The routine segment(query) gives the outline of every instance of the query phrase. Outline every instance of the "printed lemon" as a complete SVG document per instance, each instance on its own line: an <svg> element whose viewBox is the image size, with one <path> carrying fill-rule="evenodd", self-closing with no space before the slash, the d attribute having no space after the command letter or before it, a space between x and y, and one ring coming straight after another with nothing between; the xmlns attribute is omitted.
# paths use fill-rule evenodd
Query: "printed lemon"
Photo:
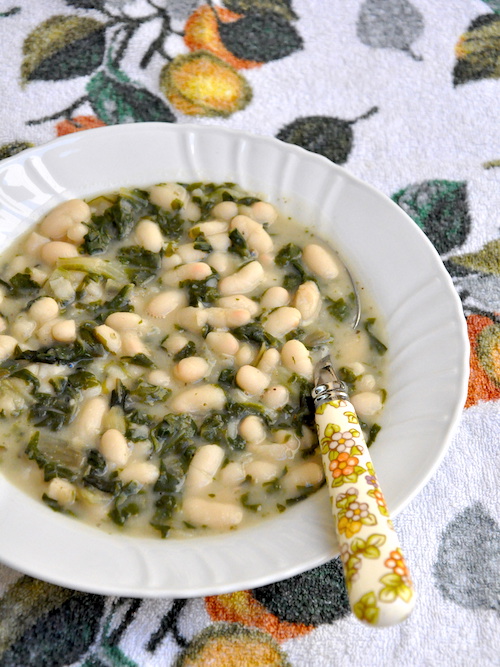
<svg viewBox="0 0 500 667"><path fill-rule="evenodd" d="M163 68L160 77L160 87L164 95L176 109L187 115L220 116L226 117L246 107L252 97L252 91L247 81L233 67L211 53L200 51L191 54L178 56L170 63Z"/></svg>

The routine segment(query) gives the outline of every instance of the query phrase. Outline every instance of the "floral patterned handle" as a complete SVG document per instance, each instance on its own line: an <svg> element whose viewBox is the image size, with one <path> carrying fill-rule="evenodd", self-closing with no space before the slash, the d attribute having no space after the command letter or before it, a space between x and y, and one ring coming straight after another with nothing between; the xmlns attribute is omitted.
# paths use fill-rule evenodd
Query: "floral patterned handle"
<svg viewBox="0 0 500 667"><path fill-rule="evenodd" d="M358 619L376 626L387 626L403 621L412 611L416 599L409 573L381 491L375 473L371 458L352 404L347 400L341 398L322 403L316 409L316 423L325 471L340 547L340 551L351 608Z"/></svg>

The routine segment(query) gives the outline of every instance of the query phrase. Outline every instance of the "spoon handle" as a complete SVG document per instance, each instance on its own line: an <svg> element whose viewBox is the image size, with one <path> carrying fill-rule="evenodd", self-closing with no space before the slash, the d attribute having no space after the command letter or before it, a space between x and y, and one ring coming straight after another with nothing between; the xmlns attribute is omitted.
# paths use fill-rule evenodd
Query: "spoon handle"
<svg viewBox="0 0 500 667"><path fill-rule="evenodd" d="M351 608L358 619L374 626L387 626L401 622L411 613L415 600L415 594L398 538L392 524L354 408L347 398L336 398L316 406L316 423L332 510L340 547L340 551Z"/></svg>

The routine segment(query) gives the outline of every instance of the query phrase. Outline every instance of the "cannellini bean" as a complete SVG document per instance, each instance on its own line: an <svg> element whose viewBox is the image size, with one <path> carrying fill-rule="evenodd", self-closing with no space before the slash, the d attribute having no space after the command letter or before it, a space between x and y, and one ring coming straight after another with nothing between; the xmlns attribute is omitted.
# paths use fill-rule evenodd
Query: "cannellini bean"
<svg viewBox="0 0 500 667"><path fill-rule="evenodd" d="M249 311L243 308L224 308L212 307L206 310L207 318L207 323L214 328L235 328L247 324L251 319L251 315Z"/></svg>
<svg viewBox="0 0 500 667"><path fill-rule="evenodd" d="M189 200L189 194L183 186L175 183L167 183L165 184L155 185L149 189L150 197L150 201L160 207L171 211L173 200L179 200L184 206Z"/></svg>
<svg viewBox="0 0 500 667"><path fill-rule="evenodd" d="M55 324L62 321L58 319L53 319L38 326L36 333L36 337L42 346L51 344L53 340L52 330Z"/></svg>
<svg viewBox="0 0 500 667"><path fill-rule="evenodd" d="M224 308L243 308L248 311L253 318L259 313L260 308L257 302L242 294L233 295L222 297L218 300L218 305Z"/></svg>
<svg viewBox="0 0 500 667"><path fill-rule="evenodd" d="M233 273L235 268L235 259L229 256L226 252L214 251L207 257L207 262L220 276L224 276L228 274Z"/></svg>
<svg viewBox="0 0 500 667"><path fill-rule="evenodd" d="M189 235L191 238L195 238L199 235L202 234L206 237L223 233L228 231L229 227L228 222L224 221L214 220L203 222L193 227L189 231Z"/></svg>
<svg viewBox="0 0 500 667"><path fill-rule="evenodd" d="M116 429L108 429L101 435L99 446L99 450L108 461L122 468L127 462L131 454L131 450L125 437L121 432Z"/></svg>
<svg viewBox="0 0 500 667"><path fill-rule="evenodd" d="M260 300L261 306L266 309L273 309L279 307L284 306L288 304L290 300L290 295L288 291L284 288L280 286L273 286L266 290Z"/></svg>
<svg viewBox="0 0 500 667"><path fill-rule="evenodd" d="M50 481L47 491L47 495L54 500L55 500L62 506L66 507L72 504L76 498L76 490L73 484L71 484L68 480L56 477Z"/></svg>
<svg viewBox="0 0 500 667"><path fill-rule="evenodd" d="M149 302L146 308L146 313L152 317L157 318L164 318L177 308L187 305L187 297L182 291L176 290L166 290L153 297Z"/></svg>
<svg viewBox="0 0 500 667"><path fill-rule="evenodd" d="M110 327L104 324L98 326L94 329L94 333L98 340L105 346L107 350L117 355L121 350L121 338L117 331Z"/></svg>
<svg viewBox="0 0 500 667"><path fill-rule="evenodd" d="M299 448L300 442L298 436L292 431L285 429L280 429L274 432L273 437L275 442L283 444L285 443L295 451Z"/></svg>
<svg viewBox="0 0 500 667"><path fill-rule="evenodd" d="M180 265L171 270L165 272L162 276L162 283L168 286L178 286L181 281L188 280L203 280L212 274L212 269L206 262L192 262L190 263Z"/></svg>
<svg viewBox="0 0 500 667"><path fill-rule="evenodd" d="M98 396L89 399L84 403L74 423L74 430L78 442L84 446L90 446L99 434L101 429L102 423L104 416L108 410L108 400L102 396Z"/></svg>
<svg viewBox="0 0 500 667"><path fill-rule="evenodd" d="M289 399L289 391L285 386L281 385L275 385L267 389L262 396L261 399L265 406L272 409L278 409L284 406L288 403Z"/></svg>
<svg viewBox="0 0 500 667"><path fill-rule="evenodd" d="M163 257L161 265L163 270L166 271L174 268L182 264L182 261L180 257L177 253L167 256Z"/></svg>
<svg viewBox="0 0 500 667"><path fill-rule="evenodd" d="M159 469L154 463L147 461L134 461L127 464L119 473L120 478L125 484L131 481L135 481L143 485L152 484L156 482L159 476Z"/></svg>
<svg viewBox="0 0 500 667"><path fill-rule="evenodd" d="M275 369L278 365L280 361L280 352L275 348L268 348L262 355L256 367L261 371L266 374L271 374Z"/></svg>
<svg viewBox="0 0 500 667"><path fill-rule="evenodd" d="M170 354L175 355L181 350L189 343L189 339L181 334L172 334L166 338L162 345Z"/></svg>
<svg viewBox="0 0 500 667"><path fill-rule="evenodd" d="M7 323L4 317L0 316L0 333L3 333L6 329L7 327Z"/></svg>
<svg viewBox="0 0 500 667"><path fill-rule="evenodd" d="M176 378L182 382L189 384L194 383L206 377L210 371L210 367L207 361L201 357L191 356L193 357L187 357L179 361L173 369L173 372Z"/></svg>
<svg viewBox="0 0 500 667"><path fill-rule="evenodd" d="M188 306L177 311L176 316L176 322L182 328L194 333L200 333L207 323L208 314L207 313L208 310L200 307Z"/></svg>
<svg viewBox="0 0 500 667"><path fill-rule="evenodd" d="M137 329L142 322L143 321L140 315L132 312L113 312L105 319L105 324L117 331L128 331Z"/></svg>
<svg viewBox="0 0 500 667"><path fill-rule="evenodd" d="M363 363L358 362L354 362L349 364L349 367L355 376L359 376L364 374L366 369L366 368Z"/></svg>
<svg viewBox="0 0 500 667"><path fill-rule="evenodd" d="M236 383L242 390L251 395L260 396L268 386L270 381L269 377L257 368L249 365L245 365L238 369L236 376Z"/></svg>
<svg viewBox="0 0 500 667"><path fill-rule="evenodd" d="M11 326L11 332L15 339L23 342L29 339L33 334L36 328L36 322L27 317L23 315L20 315Z"/></svg>
<svg viewBox="0 0 500 667"><path fill-rule="evenodd" d="M30 307L28 312L30 317L40 325L55 318L59 313L59 307L57 302L52 297L43 297L36 300Z"/></svg>
<svg viewBox="0 0 500 667"><path fill-rule="evenodd" d="M40 251L42 246L49 242L49 238L41 235L36 232L32 232L27 238L25 243L24 248L26 254L35 257L40 257Z"/></svg>
<svg viewBox="0 0 500 667"><path fill-rule="evenodd" d="M124 331L121 335L121 354L124 356L134 356L139 354L143 354L149 356L148 350L147 349L139 337L135 332L131 331Z"/></svg>
<svg viewBox="0 0 500 667"><path fill-rule="evenodd" d="M235 361L236 365L241 366L252 363L256 355L256 351L251 345L247 343L241 344L239 349L235 356Z"/></svg>
<svg viewBox="0 0 500 667"><path fill-rule="evenodd" d="M149 373L147 377L147 381L151 384L158 386L164 387L168 387L170 384L170 375L166 371L158 369L154 369Z"/></svg>
<svg viewBox="0 0 500 667"><path fill-rule="evenodd" d="M297 340L293 339L286 342L281 351L281 356L282 362L287 369L300 375L310 380L312 379L313 367L309 352L303 343Z"/></svg>
<svg viewBox="0 0 500 667"><path fill-rule="evenodd" d="M272 204L262 201L258 201L260 202L256 202L250 206L250 213L253 219L257 220L258 222L263 223L271 224L275 222L278 216L278 212Z"/></svg>
<svg viewBox="0 0 500 667"><path fill-rule="evenodd" d="M245 466L245 473L250 476L254 483L258 484L262 484L276 478L278 474L278 467L276 463L270 461L258 460L253 460Z"/></svg>
<svg viewBox="0 0 500 667"><path fill-rule="evenodd" d="M296 491L300 491L305 487L315 486L321 483L324 477L322 466L315 462L311 461L307 461L290 470L283 478L282 483L283 487L290 492Z"/></svg>
<svg viewBox="0 0 500 667"><path fill-rule="evenodd" d="M224 356L233 356L239 351L239 342L230 332L217 332L213 331L208 333L205 340L210 349L217 354Z"/></svg>
<svg viewBox="0 0 500 667"><path fill-rule="evenodd" d="M213 207L211 214L219 220L229 221L232 218L238 214L238 207L236 203L231 201L222 201Z"/></svg>
<svg viewBox="0 0 500 667"><path fill-rule="evenodd" d="M321 307L321 294L315 282L311 281L308 281L300 285L293 300L293 306L300 311L302 319L302 325L306 326L315 321L319 314Z"/></svg>
<svg viewBox="0 0 500 667"><path fill-rule="evenodd" d="M245 265L232 275L226 276L219 281L219 289L222 295L246 294L254 290L262 281L264 277L264 270L261 264L257 261L253 261Z"/></svg>
<svg viewBox="0 0 500 667"><path fill-rule="evenodd" d="M142 219L135 228L135 235L139 245L152 252L159 253L163 247L163 236L159 225L154 221L147 219Z"/></svg>
<svg viewBox="0 0 500 667"><path fill-rule="evenodd" d="M214 410L222 410L226 401L225 392L218 386L209 384L205 384L184 390L175 396L171 403L171 409L177 413L205 413Z"/></svg>
<svg viewBox="0 0 500 667"><path fill-rule="evenodd" d="M243 467L240 463L234 461L227 464L221 471L219 476L222 483L226 486L234 486L239 484L243 482L246 476L245 471Z"/></svg>
<svg viewBox="0 0 500 667"><path fill-rule="evenodd" d="M76 324L75 320L70 319L60 321L53 325L51 330L52 336L56 341L63 342L75 342L77 334L76 329Z"/></svg>
<svg viewBox="0 0 500 667"><path fill-rule="evenodd" d="M301 321L301 314L299 310L292 307L284 306L276 309L269 314L263 325L264 330L271 335L277 338L281 338L291 331L297 328Z"/></svg>
<svg viewBox="0 0 500 667"><path fill-rule="evenodd" d="M7 266L5 270L7 275L5 276L9 279L13 276L18 273L22 273L29 267L29 262L27 258L23 255L16 255L10 262Z"/></svg>
<svg viewBox="0 0 500 667"><path fill-rule="evenodd" d="M337 262L328 250L321 246L316 244L308 244L303 250L302 255L302 259L307 268L314 274L324 279L329 280L336 278L339 272Z"/></svg>
<svg viewBox="0 0 500 667"><path fill-rule="evenodd" d="M52 239L59 239L64 237L71 226L75 223L87 222L90 218L91 212L87 203L80 199L73 199L62 203L49 212L42 221L40 225L40 230L42 234Z"/></svg>
<svg viewBox="0 0 500 667"><path fill-rule="evenodd" d="M195 202L189 201L181 211L181 216L186 220L192 222L196 222L200 219L201 215L201 211L199 206Z"/></svg>
<svg viewBox="0 0 500 667"><path fill-rule="evenodd" d="M219 233L221 234L216 234L209 237L208 240L211 246L213 251L227 251L231 244L231 242L228 233Z"/></svg>
<svg viewBox="0 0 500 667"><path fill-rule="evenodd" d="M85 237L88 232L88 228L85 224L81 223L76 223L71 226L67 231L66 235L68 239L77 245L81 244Z"/></svg>
<svg viewBox="0 0 500 667"><path fill-rule="evenodd" d="M356 390L359 392L372 391L376 386L376 381L374 376L370 374L367 374L362 376L359 380L356 381Z"/></svg>
<svg viewBox="0 0 500 667"><path fill-rule="evenodd" d="M205 526L209 528L220 530L228 529L241 523L243 516L243 509L234 503L224 503L196 497L189 497L184 500L182 508L184 519L191 524L199 526Z"/></svg>
<svg viewBox="0 0 500 667"><path fill-rule="evenodd" d="M241 420L238 426L239 435L249 444L258 444L264 441L266 437L266 430L263 422L257 415L249 415Z"/></svg>
<svg viewBox="0 0 500 667"><path fill-rule="evenodd" d="M365 391L360 393L355 394L351 397L351 401L357 413L363 416L371 416L378 413L382 408L382 401L380 395L374 392Z"/></svg>
<svg viewBox="0 0 500 667"><path fill-rule="evenodd" d="M12 355L18 343L18 341L13 337L8 335L0 334L0 361L3 361L7 358Z"/></svg>
<svg viewBox="0 0 500 667"><path fill-rule="evenodd" d="M41 246L40 253L41 259L47 264L52 265L56 264L57 260L61 258L69 258L78 256L78 250L73 244L62 241L51 241Z"/></svg>
<svg viewBox="0 0 500 667"><path fill-rule="evenodd" d="M225 455L224 450L219 445L212 444L202 446L197 450L192 459L187 473L185 485L188 490L198 489L210 484L213 480L223 462Z"/></svg>
<svg viewBox="0 0 500 667"><path fill-rule="evenodd" d="M232 229L237 229L242 235L246 241L249 249L259 254L262 253L268 253L272 251L274 245L272 239L259 222L257 222L246 216L242 215L238 215L231 220L230 227Z"/></svg>
<svg viewBox="0 0 500 667"><path fill-rule="evenodd" d="M196 249L192 243L184 244L178 246L176 253L180 256L182 261L185 263L199 262L205 258L206 252L202 250Z"/></svg>

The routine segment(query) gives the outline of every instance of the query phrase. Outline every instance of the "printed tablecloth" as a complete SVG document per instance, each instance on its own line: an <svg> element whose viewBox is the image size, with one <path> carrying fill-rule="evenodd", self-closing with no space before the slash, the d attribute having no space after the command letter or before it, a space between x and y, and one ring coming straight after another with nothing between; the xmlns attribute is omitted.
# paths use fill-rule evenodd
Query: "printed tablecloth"
<svg viewBox="0 0 500 667"><path fill-rule="evenodd" d="M470 333L471 371L467 403L449 452L433 479L395 521L420 595L414 615L398 627L380 630L362 626L350 615L338 560L293 578L258 589L192 600L109 598L62 589L0 566L0 667L119 666L255 665L331 666L500 665L500 452L500 219L500 0L350 0L225 0L221 2L189 0L0 0L0 158L65 134L118 123L154 121L219 125L277 137L322 154L392 197L426 233L439 252L462 299Z"/></svg>

